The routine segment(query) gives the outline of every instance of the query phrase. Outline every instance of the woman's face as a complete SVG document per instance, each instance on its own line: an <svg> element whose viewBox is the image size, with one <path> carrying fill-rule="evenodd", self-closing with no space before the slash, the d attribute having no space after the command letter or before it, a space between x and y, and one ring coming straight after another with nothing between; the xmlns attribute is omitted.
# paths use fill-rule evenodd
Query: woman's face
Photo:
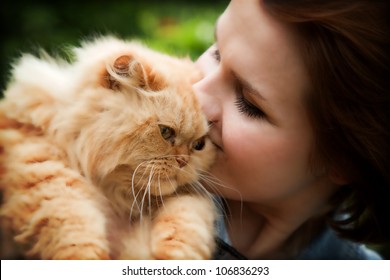
<svg viewBox="0 0 390 280"><path fill-rule="evenodd" d="M313 185L318 178L311 173L309 163L313 142L313 134L304 105L304 95L309 91L309 79L299 49L298 36L291 28L277 21L268 14L260 0L232 0L226 10L219 19L216 26L216 43L207 50L199 59L197 63L204 73L205 78L194 86L205 113L212 124L210 134L212 141L218 148L217 161L211 172L223 182L224 186L215 186L214 191L228 198L239 199L250 202L266 202L285 198Z"/></svg>

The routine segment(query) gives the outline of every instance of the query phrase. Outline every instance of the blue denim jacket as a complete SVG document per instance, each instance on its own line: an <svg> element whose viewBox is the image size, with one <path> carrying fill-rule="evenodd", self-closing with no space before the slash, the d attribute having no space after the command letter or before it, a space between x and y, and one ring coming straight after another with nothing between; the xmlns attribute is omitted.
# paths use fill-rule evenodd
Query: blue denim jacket
<svg viewBox="0 0 390 280"><path fill-rule="evenodd" d="M328 227L294 258L296 259L301 260L378 260L382 259L379 254L362 244L355 243L351 241L339 238L333 230ZM228 259L247 259L232 247L228 236L223 217L221 217L216 224L218 234L217 243L217 249L214 258L219 260Z"/></svg>

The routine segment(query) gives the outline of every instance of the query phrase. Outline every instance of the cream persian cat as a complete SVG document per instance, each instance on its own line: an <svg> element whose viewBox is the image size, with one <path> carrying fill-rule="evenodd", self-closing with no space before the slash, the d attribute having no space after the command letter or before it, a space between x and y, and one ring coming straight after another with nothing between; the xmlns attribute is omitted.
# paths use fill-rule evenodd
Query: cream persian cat
<svg viewBox="0 0 390 280"><path fill-rule="evenodd" d="M108 36L85 42L78 48L74 48L75 61L71 63L50 57L40 58L25 54L14 67L11 81L0 104L0 184L3 200L0 214L3 234L10 236L27 258L54 259L209 259L214 251L214 229L215 211L213 203L202 188L199 179L212 163L215 151L207 136L208 124L192 91L192 84L201 77L189 59L175 58L153 51L138 43ZM10 244L2 243L3 249Z"/></svg>

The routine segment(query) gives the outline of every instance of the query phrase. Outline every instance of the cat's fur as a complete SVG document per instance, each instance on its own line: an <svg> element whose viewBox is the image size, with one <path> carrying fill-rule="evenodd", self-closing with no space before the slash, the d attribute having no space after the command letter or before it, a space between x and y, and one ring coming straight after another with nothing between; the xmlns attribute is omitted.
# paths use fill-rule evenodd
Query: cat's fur
<svg viewBox="0 0 390 280"><path fill-rule="evenodd" d="M40 58L25 54L14 67L11 82L0 105L0 183L3 199L0 213L3 233L13 238L27 257L47 259L206 259L211 257L214 246L213 224L215 217L212 201L202 191L198 181L201 173L209 168L214 158L214 149L207 136L208 124L192 91L192 84L201 77L190 60L175 58L153 51L138 43L125 41L109 36L85 42L78 48L74 48L76 60L72 63L48 57Z"/></svg>

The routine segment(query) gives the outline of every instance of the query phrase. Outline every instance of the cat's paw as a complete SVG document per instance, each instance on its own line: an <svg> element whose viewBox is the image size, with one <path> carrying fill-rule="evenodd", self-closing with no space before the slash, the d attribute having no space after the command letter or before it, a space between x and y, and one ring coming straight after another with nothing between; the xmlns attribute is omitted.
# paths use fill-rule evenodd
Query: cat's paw
<svg viewBox="0 0 390 280"><path fill-rule="evenodd" d="M58 251L53 255L52 259L65 260L106 260L110 259L108 251L93 244L73 244Z"/></svg>
<svg viewBox="0 0 390 280"><path fill-rule="evenodd" d="M214 248L208 244L204 237L194 232L189 232L186 230L181 230L171 224L172 225L157 225L152 232L152 242L151 246L152 254L155 259L168 260L184 260L193 259L195 260L210 259Z"/></svg>

